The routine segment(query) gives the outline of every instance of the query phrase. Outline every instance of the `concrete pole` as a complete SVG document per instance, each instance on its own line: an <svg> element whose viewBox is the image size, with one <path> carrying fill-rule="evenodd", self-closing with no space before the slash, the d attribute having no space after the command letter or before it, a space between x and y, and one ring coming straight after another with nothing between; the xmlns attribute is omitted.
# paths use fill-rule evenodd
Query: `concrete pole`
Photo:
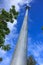
<svg viewBox="0 0 43 65"><path fill-rule="evenodd" d="M17 43L16 48L14 52L12 60L10 65L27 65L27 24L28 20L27 22L28 18L28 10L27 8L26 12L23 22L22 26L19 37Z"/></svg>

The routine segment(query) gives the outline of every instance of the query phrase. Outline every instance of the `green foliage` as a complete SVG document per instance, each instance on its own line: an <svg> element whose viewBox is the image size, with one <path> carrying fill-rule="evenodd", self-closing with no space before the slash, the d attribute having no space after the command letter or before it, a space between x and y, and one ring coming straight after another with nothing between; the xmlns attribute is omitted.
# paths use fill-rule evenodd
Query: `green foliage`
<svg viewBox="0 0 43 65"><path fill-rule="evenodd" d="M7 26L7 22L11 21L9 22L13 23L13 19L15 18L16 20L18 13L17 11L16 13L15 6L12 6L12 7L8 13L5 9L3 9L1 10L0 15L0 49L2 47L4 49L8 50L9 48L8 47L10 46L6 45L8 46L4 46L4 42L5 36L6 34L7 36L10 31L8 27Z"/></svg>
<svg viewBox="0 0 43 65"><path fill-rule="evenodd" d="M16 12L15 7L16 6L12 6L12 8L10 10L10 14L11 16L12 14L11 19L13 15L13 18L17 19L18 12Z"/></svg>
<svg viewBox="0 0 43 65"><path fill-rule="evenodd" d="M27 65L36 65L37 62L35 60L33 56L29 56L27 59Z"/></svg>
<svg viewBox="0 0 43 65"><path fill-rule="evenodd" d="M2 49L6 51L7 49L7 51L11 49L9 44L5 45L4 46L3 44Z"/></svg>

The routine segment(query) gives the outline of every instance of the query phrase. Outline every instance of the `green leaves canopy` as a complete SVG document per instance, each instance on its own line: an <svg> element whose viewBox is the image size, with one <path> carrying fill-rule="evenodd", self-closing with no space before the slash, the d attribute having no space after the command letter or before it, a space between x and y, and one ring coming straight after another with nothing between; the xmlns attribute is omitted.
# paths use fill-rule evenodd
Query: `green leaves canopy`
<svg viewBox="0 0 43 65"><path fill-rule="evenodd" d="M7 22L10 22L13 23L13 19L15 18L15 19L17 19L18 12L16 12L16 10L15 10L15 6L12 6L12 7L8 13L6 10L2 9L0 14L0 48L3 48L5 50L6 47L6 50L8 50L8 48L9 46L7 45L7 47L4 46L4 39L5 39L5 35L8 35L8 33L10 32L9 28L7 27ZM4 47L3 47L4 46Z"/></svg>

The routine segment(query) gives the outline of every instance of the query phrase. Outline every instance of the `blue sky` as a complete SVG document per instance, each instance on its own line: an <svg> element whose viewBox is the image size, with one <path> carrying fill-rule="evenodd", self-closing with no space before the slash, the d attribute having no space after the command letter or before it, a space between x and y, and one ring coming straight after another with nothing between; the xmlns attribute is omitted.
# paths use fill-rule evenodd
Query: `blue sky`
<svg viewBox="0 0 43 65"><path fill-rule="evenodd" d="M41 28L43 25L43 1L41 0L32 0L32 2L30 3L31 7L29 12L28 15L29 13L28 18L28 50L27 55L33 55L38 63L39 65L43 65L43 30L42 32ZM10 33L7 37L6 35L5 44L11 44L11 50L7 52L3 50L0 49L0 57L3 57L3 60L0 64L1 65L5 64L3 65L9 65L11 60L12 54L16 45L16 44L18 37L21 27L24 17L25 11L26 10L22 8L20 9L19 5L18 7L18 2L22 7L22 3L23 4L27 2L26 0L17 0L19 1L15 0L11 1L13 0L3 0L5 1L1 0L0 1L0 8L4 8L8 11L9 10L11 6L15 4L16 10L20 12L16 21L15 19L13 24L9 22L8 24L8 28L9 27L11 32ZM9 3L10 3L10 4L9 5ZM30 2L30 0L29 1Z"/></svg>

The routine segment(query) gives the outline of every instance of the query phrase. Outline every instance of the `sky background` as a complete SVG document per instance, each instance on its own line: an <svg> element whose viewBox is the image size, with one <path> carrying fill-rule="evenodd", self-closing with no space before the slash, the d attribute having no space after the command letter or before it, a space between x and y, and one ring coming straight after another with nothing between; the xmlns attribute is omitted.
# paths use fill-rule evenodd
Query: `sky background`
<svg viewBox="0 0 43 65"><path fill-rule="evenodd" d="M30 4L30 0L28 2L29 2L31 7L28 13L28 49L27 56L32 55L34 56L39 65L43 65L43 30L42 32L41 28L43 25L43 0L31 0L31 2ZM11 32L10 33L8 36L6 34L5 44L11 44L11 50L8 51L8 52L0 49L0 56L1 58L2 56L3 60L4 61L0 62L0 65L9 65L11 60L14 49L15 49L16 43L18 39L19 34L21 27L24 17L25 13L25 7L24 9L22 5L25 3L27 3L27 2L27 0L0 0L0 8L4 8L5 10L9 11L9 10L13 4L14 5L15 5L16 8L15 9L20 12L19 13L17 20L14 19L14 23L13 24L9 22L8 25L9 28ZM21 6L21 10L20 8ZM10 3L10 4L9 5L9 3ZM19 4L18 5L18 3L19 3Z"/></svg>

